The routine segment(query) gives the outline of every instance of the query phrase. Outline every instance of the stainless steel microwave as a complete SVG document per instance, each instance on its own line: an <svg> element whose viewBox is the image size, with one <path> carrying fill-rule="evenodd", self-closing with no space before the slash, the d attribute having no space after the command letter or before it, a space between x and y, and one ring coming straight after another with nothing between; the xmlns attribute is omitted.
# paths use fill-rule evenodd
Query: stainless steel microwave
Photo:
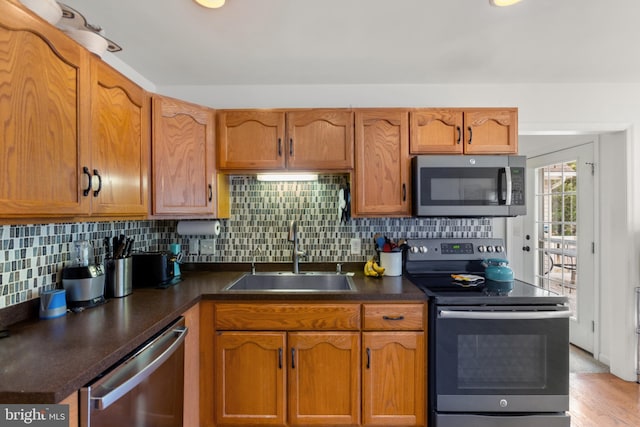
<svg viewBox="0 0 640 427"><path fill-rule="evenodd" d="M412 158L413 200L413 212L415 216L440 217L506 217L526 214L525 195L525 176L526 156L490 155L477 156L463 155L422 155Z"/></svg>

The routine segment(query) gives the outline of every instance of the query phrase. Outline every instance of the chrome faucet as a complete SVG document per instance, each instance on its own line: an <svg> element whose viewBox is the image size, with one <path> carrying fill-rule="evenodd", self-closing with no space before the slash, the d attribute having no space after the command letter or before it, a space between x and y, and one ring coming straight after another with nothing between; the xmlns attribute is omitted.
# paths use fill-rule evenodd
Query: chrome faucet
<svg viewBox="0 0 640 427"><path fill-rule="evenodd" d="M292 256L293 270L294 275L299 273L299 259L307 256L306 252L299 249L298 242L298 227L297 222L294 220L290 222L288 237L288 241L293 242Z"/></svg>

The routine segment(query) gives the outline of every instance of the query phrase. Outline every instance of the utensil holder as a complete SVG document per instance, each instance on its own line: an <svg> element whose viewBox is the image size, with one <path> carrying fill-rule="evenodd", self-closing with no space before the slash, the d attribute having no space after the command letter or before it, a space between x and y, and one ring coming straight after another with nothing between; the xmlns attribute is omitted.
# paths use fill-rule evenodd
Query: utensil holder
<svg viewBox="0 0 640 427"><path fill-rule="evenodd" d="M384 276L402 276L402 252L379 252L380 266L385 268Z"/></svg>
<svg viewBox="0 0 640 427"><path fill-rule="evenodd" d="M132 257L124 257L126 258L111 259L107 260L107 284L106 288L107 297L114 298L112 297L119 298L124 297L132 293L132 274L133 272Z"/></svg>

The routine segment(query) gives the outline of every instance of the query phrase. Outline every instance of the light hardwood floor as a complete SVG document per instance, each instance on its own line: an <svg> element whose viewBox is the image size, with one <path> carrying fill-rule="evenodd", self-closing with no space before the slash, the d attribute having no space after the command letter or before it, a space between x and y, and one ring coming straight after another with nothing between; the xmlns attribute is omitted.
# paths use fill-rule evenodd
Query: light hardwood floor
<svg viewBox="0 0 640 427"><path fill-rule="evenodd" d="M570 373L570 413L572 418L571 427L595 427L640 426L640 384L633 382L626 382L608 373Z"/></svg>

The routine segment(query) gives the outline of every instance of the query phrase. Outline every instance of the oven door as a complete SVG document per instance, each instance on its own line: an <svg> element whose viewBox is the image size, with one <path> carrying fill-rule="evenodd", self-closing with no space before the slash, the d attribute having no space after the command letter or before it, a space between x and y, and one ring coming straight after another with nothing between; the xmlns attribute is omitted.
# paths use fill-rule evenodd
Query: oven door
<svg viewBox="0 0 640 427"><path fill-rule="evenodd" d="M435 310L435 334L431 364L435 381L432 409L438 412L493 413L540 413L563 412L569 410L569 339L568 334L570 313L567 307L559 306L542 307L507 306L487 307L483 306L463 307L437 306Z"/></svg>

